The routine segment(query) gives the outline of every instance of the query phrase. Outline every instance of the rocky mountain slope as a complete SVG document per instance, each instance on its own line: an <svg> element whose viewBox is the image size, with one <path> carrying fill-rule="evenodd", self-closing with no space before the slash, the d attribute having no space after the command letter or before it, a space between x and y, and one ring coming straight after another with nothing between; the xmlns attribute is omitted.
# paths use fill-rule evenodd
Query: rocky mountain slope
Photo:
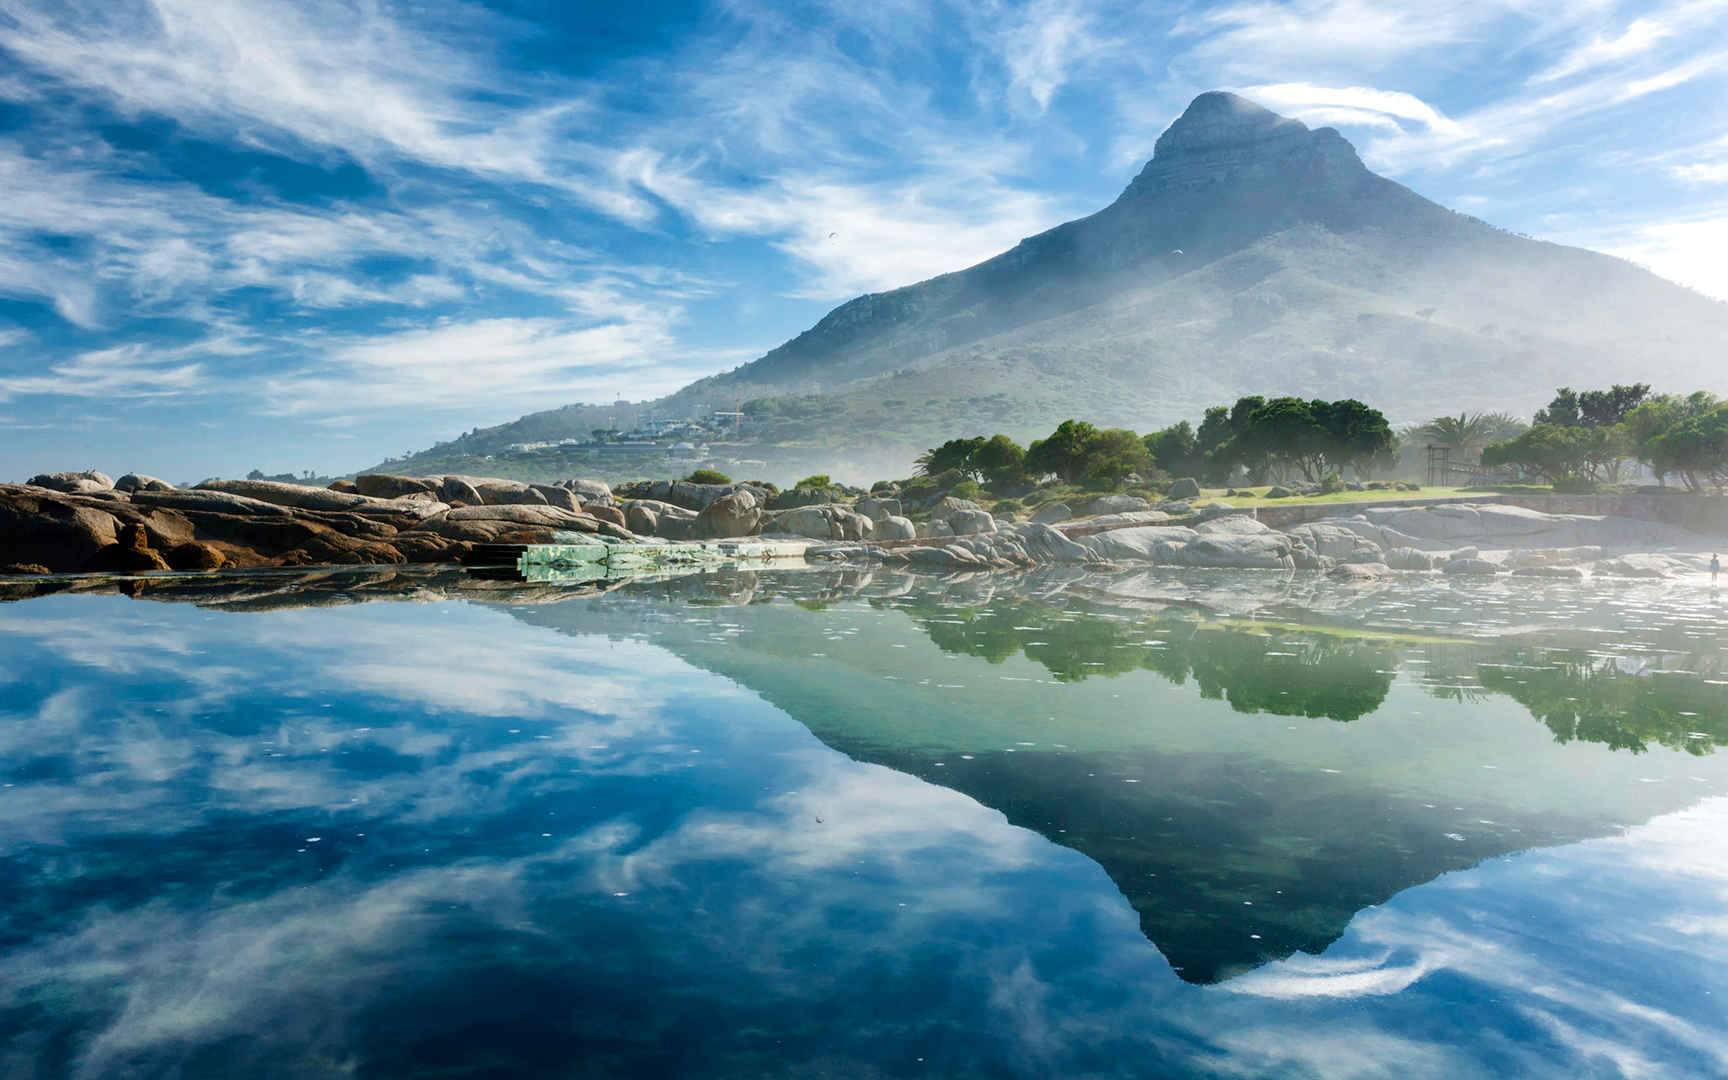
<svg viewBox="0 0 1728 1080"><path fill-rule="evenodd" d="M1447 209L1367 169L1341 134L1278 116L1234 94L1201 94L1157 142L1153 158L1114 203L1091 216L1056 227L974 267L843 304L806 332L735 371L697 382L648 410L672 417L764 397L751 407L757 439L846 449L863 432L889 456L951 435L1002 430L1023 437L1041 434L1070 414L1146 431L1249 392L1359 397L1402 421L1470 407L1530 411L1560 386L1639 380L1667 389L1728 389L1719 354L1728 334L1728 308L1613 257L1516 236ZM530 438L587 433L592 410L565 408L478 433L445 448L459 453Z"/></svg>

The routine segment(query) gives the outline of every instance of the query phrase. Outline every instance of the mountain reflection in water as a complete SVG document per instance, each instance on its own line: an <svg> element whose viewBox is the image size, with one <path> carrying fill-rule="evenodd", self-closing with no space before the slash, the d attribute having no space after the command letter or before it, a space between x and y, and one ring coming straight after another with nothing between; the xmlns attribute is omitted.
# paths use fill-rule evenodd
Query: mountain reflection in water
<svg viewBox="0 0 1728 1080"><path fill-rule="evenodd" d="M1271 574L1046 574L943 579L813 569L562 587L400 571L36 584L35 591L128 592L198 608L69 594L0 606L1 677L0 1072L23 1075L569 1075L574 1060L595 1075L1366 1074L1394 1059L1408 1075L1580 1075L1607 1061L1705 1076L1728 1067L1710 1004L1728 951L1713 905L1728 881L1727 806L1728 770L1713 752L1728 735L1720 598L1654 583L1458 586L1423 578L1354 591Z"/></svg>

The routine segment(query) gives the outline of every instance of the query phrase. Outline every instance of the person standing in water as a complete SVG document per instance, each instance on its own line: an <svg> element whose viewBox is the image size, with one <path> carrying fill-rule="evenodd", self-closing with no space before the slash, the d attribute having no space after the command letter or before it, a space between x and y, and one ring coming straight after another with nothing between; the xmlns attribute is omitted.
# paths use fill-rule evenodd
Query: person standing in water
<svg viewBox="0 0 1728 1080"><path fill-rule="evenodd" d="M1721 568L1719 557L1717 554L1713 554L1710 563L1709 567L1713 582L1717 579Z"/></svg>

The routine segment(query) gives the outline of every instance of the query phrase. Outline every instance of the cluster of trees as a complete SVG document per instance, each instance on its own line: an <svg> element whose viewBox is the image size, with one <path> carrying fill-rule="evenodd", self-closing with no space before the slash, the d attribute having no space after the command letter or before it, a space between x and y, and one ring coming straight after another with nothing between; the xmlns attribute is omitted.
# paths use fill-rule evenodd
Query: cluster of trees
<svg viewBox="0 0 1728 1080"><path fill-rule="evenodd" d="M1348 469L1363 477L1374 467L1391 463L1397 442L1383 413L1353 399L1332 400L1247 396L1230 406L1207 408L1198 431L1185 421L1146 436L1144 442L1160 466L1172 475L1189 475L1224 484L1239 467L1254 484L1298 474L1311 482Z"/></svg>
<svg viewBox="0 0 1728 1080"><path fill-rule="evenodd" d="M1396 468L1400 442L1382 413L1358 401L1247 396L1230 405L1207 408L1198 428L1185 421L1143 436L1124 428L1099 428L1082 420L1065 420L1052 434L1023 448L1003 434L949 440L917 458L920 476L952 475L1000 491L1053 475L1065 482L1105 489L1134 474L1149 476L1155 468L1171 476L1193 476L1219 486L1243 474L1252 485L1298 477L1319 483L1349 471L1364 479L1372 470ZM1404 431L1404 445L1448 445L1465 461L1478 457L1486 469L1513 467L1541 476L1557 488L1579 490L1619 481L1629 460L1644 463L1661 479L1677 477L1691 490L1728 488L1728 402L1702 390L1688 395L1652 394L1649 384L1637 383L1581 392L1562 387L1530 425L1503 413L1445 415Z"/></svg>
<svg viewBox="0 0 1728 1080"><path fill-rule="evenodd" d="M1252 396L1207 411L1198 431L1186 421L1143 437L1125 428L1099 428L1083 420L1065 420L1051 435L1023 449L1006 435L953 439L927 451L916 460L921 476L951 473L999 489L1050 475L1067 482L1106 488L1133 474L1149 475L1155 467L1175 476L1197 476L1222 484L1240 467L1253 483L1299 474L1312 482L1349 468L1364 476L1372 466L1389 460L1396 442L1384 415L1354 399L1332 401Z"/></svg>
<svg viewBox="0 0 1728 1080"><path fill-rule="evenodd" d="M1052 434L1023 448L1006 435L953 439L927 451L915 460L921 476L955 474L999 491L1047 476L1055 476L1066 482L1108 487L1133 474L1150 474L1155 461L1141 437L1127 429L1100 429L1084 420L1065 420Z"/></svg>
<svg viewBox="0 0 1728 1080"><path fill-rule="evenodd" d="M1660 480L1675 475L1692 491L1728 486L1728 403L1703 390L1687 395L1652 395L1648 384L1639 383L1581 392L1562 387L1548 406L1535 414L1535 423L1516 437L1486 445L1481 455L1484 467L1516 466L1540 474L1560 489L1588 489L1600 483L1619 481L1625 461L1636 460L1648 466Z"/></svg>

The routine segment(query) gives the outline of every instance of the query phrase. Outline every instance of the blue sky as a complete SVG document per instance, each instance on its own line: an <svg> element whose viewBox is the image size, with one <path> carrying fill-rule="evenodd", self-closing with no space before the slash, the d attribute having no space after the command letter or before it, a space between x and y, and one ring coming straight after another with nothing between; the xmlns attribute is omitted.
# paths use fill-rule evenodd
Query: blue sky
<svg viewBox="0 0 1728 1080"><path fill-rule="evenodd" d="M383 0L0 0L0 479L52 468L141 469L179 481L248 470L345 470L530 411L572 402L651 397L756 357L846 298L962 267L1111 200L1141 166L1159 133L1198 91L1223 87L1352 138L1370 166L1434 199L1516 231L1622 254L1697 290L1728 294L1728 0L1635 3L1445 0L1396 6L1341 0L1128 4L1087 0L829 3L387 2Z"/></svg>

